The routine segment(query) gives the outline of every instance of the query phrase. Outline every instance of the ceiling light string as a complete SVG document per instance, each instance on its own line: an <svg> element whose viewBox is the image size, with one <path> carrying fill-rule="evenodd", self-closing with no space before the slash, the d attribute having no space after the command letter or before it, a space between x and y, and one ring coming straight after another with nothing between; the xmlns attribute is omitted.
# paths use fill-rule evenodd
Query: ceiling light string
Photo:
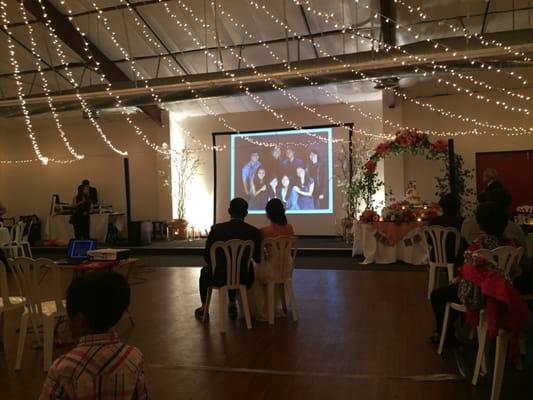
<svg viewBox="0 0 533 400"><path fill-rule="evenodd" d="M464 27L457 28L456 26L450 23L446 23L445 20L440 20L436 22L440 26L446 25L451 30L455 33L461 33L466 39L470 39L474 38L479 41L483 45L487 47L498 47L502 48L511 55L521 57L524 62L531 62L533 59L521 51L513 49L513 47L505 44L496 40L491 40L487 39L480 33L470 31L468 28ZM420 6L415 7L401 0L394 0L394 2L406 8L412 15L417 14L423 20L432 17L422 11Z"/></svg>
<svg viewBox="0 0 533 400"><path fill-rule="evenodd" d="M93 5L98 12L97 18L103 22L103 26L109 34L112 41L130 64L130 65L135 77L143 81L145 86L149 91L152 98L164 110L169 111L159 95L155 93L153 88L149 86L148 79L146 79L137 67L135 61L118 41L116 38L116 33L110 28L107 17L103 16L103 12L98 7L95 2ZM223 150L226 146L211 146L204 143L200 140L195 138L192 133L176 121L176 123L180 128L199 148L193 150ZM179 152L176 150L168 149L168 147L153 145L157 146L160 153ZM78 25L75 25L75 27L85 39L86 34L80 29ZM84 39L86 45L87 51L89 51L88 42ZM140 127L136 134L141 135ZM120 101L117 106L122 106L122 102ZM72 13L70 9L68 13ZM69 17L71 21L74 19ZM108 91L108 94L113 92ZM144 141L148 144L149 142Z"/></svg>
<svg viewBox="0 0 533 400"><path fill-rule="evenodd" d="M81 106L91 123L107 146L116 153L122 156L126 156L128 155L127 151L123 151L115 147L111 141L103 131L99 124L95 119L93 115L93 112L80 94L79 90L79 86L75 80L72 73L68 67L68 62L66 61L66 57L62 48L62 44L57 35L47 14L46 8L42 2L42 0L38 0L40 6L42 10L45 20L44 22L57 54L59 56L61 63L65 66L64 70L69 80L74 87L76 96Z"/></svg>
<svg viewBox="0 0 533 400"><path fill-rule="evenodd" d="M206 50L203 53L212 58L214 63L218 65L221 71L233 81L238 83L241 90L257 104L265 110L271 113L278 120L296 130L301 130L307 135L321 141L328 142L329 140L313 133L295 123L291 120L287 118L281 113L274 110L269 106L267 107L263 101L257 96L252 94L247 86L242 81L235 78L234 74L225 71L224 65L217 57ZM206 48L194 35L188 28L188 24L181 21L177 16L177 15L171 12L166 3L163 3L168 15L176 21L177 26L185 32L194 42L199 48ZM195 22L202 21L203 27L209 27L207 23L206 25L201 18L195 16L191 9L188 10ZM333 142L342 141L345 139L332 139ZM178 4L184 6L181 0L177 0Z"/></svg>
<svg viewBox="0 0 533 400"><path fill-rule="evenodd" d="M27 13L23 3L21 2L19 6L23 19L28 31L30 42L30 49L35 58L34 63L41 78L43 90L46 96L48 105L56 126L61 138L70 154L77 160L83 159L84 155L78 154L69 142L58 115L51 96L48 81L45 74L42 70L41 63L42 58L37 49L37 45L33 31L33 27L29 22Z"/></svg>
<svg viewBox="0 0 533 400"><path fill-rule="evenodd" d="M235 53L233 49L229 49L232 55L242 61L249 67L253 69L254 74L266 83L270 84L273 88L292 100L293 102L302 107L319 118L325 119L334 125L343 129L350 130L344 123L334 119L330 116L325 114L321 114L314 108L308 106L295 96L283 88L273 82L271 78L266 75L259 72L254 65L250 63L243 57ZM328 141L325 138L307 131L290 120L286 118L283 114L274 110L262 100L259 96L252 94L248 87L231 73L224 70L222 63L214 56L210 54L216 64L217 63L226 76L230 77L232 81L239 83L239 88L257 104L265 110L271 113L277 119L297 130L303 130L307 134L321 141ZM170 11L165 4L167 11L176 21L178 26L187 33L198 46L203 47L202 45L187 28L187 24L181 22L175 14ZM192 10L180 0L176 2L197 22L201 23L204 28L212 31L209 26L201 17L197 17ZM390 136L381 134L378 135L370 133L362 129L352 129L356 132L366 136L383 138L387 138ZM332 139L333 142L340 142L345 139ZM228 45L223 47L228 50ZM216 40L215 35L212 39Z"/></svg>
<svg viewBox="0 0 533 400"><path fill-rule="evenodd" d="M328 91L327 89L321 86L318 82L314 81L300 72L299 72L297 68L289 64L285 58L280 57L275 54L267 43L263 42L261 44L275 60L285 65L288 71L294 71L299 76L306 80L310 85L315 87L324 93L329 97L335 99L337 102L348 106L351 110L360 114L367 118L384 123L396 129L410 129L419 130L418 128L406 126L374 114L363 110L359 107L352 103L348 103L337 95ZM258 39L247 30L244 24L238 21L227 11L225 11L220 4L218 6L221 10L221 15L228 18L231 23L237 28L241 28L247 37L254 40ZM478 135L486 132L475 129L470 131L466 131L450 132L452 131L443 132L428 130L423 131L423 132L437 136L452 136L472 134Z"/></svg>
<svg viewBox="0 0 533 400"><path fill-rule="evenodd" d="M466 80L476 85L484 87L489 90L494 90L493 86L481 80L477 80L470 75L465 75L460 73L444 64L429 60L425 57L415 56L399 46L386 43L374 38L370 35L366 35L356 31L355 35L359 36L376 44L379 52L380 48L384 50L397 62L397 57L389 52L394 49L411 58L419 62L429 62L433 72L429 72L420 67L411 67L417 73L423 73L424 76L440 71L445 71L462 80ZM502 100L495 100L469 89L443 78L438 78L438 82L447 85L459 93L466 93L475 100L484 103L491 103L506 110L529 115L529 110L523 107L513 106ZM351 28L342 23L335 20L333 13L329 14L323 11L317 10L312 7L308 0L306 3L307 10L321 18L327 23L332 22L336 28L341 27L344 31ZM433 48L443 47L446 52L450 52L455 58L458 53L449 47L442 45L434 40L426 39L427 42L434 43ZM370 11L373 18L379 19L382 15L387 23L394 23L394 20L387 17L364 5ZM482 68L493 69L491 65L482 63ZM404 27L400 24L396 24L397 30ZM402 61L402 65L409 66L409 63ZM406 30L411 33L412 29L409 26ZM481 62L476 59L470 63ZM462 59L469 60L465 55ZM420 34L414 34L417 39ZM511 97L514 93L509 91ZM507 88L502 91L507 92ZM359 0L353 0L357 3ZM511 75L515 75L512 71Z"/></svg>
<svg viewBox="0 0 533 400"><path fill-rule="evenodd" d="M26 105L23 84L21 80L19 63L15 57L15 46L11 38L11 32L9 29L10 22L8 18L7 9L7 4L2 0L0 3L0 13L2 20L3 28L8 32L7 39L7 43L10 61L13 68L15 81L17 88L17 94L23 115L25 126L35 154L39 160L43 165L47 165L49 161L49 158L44 156L41 152L31 121Z"/></svg>
<svg viewBox="0 0 533 400"><path fill-rule="evenodd" d="M528 129L521 127L508 127L501 124L496 125L491 123L480 121L475 118L465 116L436 107L431 104L418 101L415 103L429 109L434 112L452 119L456 119L476 125L485 128L497 130L508 131L510 136L533 134L533 127ZM323 50L319 43L313 42L306 38L299 35L275 16L263 6L261 6L254 2L250 2L250 3L270 16L276 23L289 31L292 35L301 40L308 41L314 45L321 54L332 59L345 67L349 67L352 65L344 63L339 59ZM361 71L350 68L353 73L373 82L379 83L379 80L370 77ZM388 88L396 94L410 101L415 102L410 97L400 92L394 88Z"/></svg>
<svg viewBox="0 0 533 400"><path fill-rule="evenodd" d="M471 64L478 63L483 68L507 75L512 78L519 80L524 85L528 83L527 79L520 75L518 75L513 72L507 72L501 69L496 69L494 70L492 66L474 58L458 55L457 51L430 38L426 38L425 41L434 44L434 48L442 47L446 52L452 54L453 57L458 57L464 60L470 60ZM381 16L388 23L395 24L397 29L404 29L411 33L414 30L410 27L405 26L399 23L395 20L385 15L381 14L379 10L375 10L366 4L362 5L370 12L370 17L377 20L381 20ZM334 14L325 12L324 11L314 10L309 0L304 1L307 10L318 16L325 18L326 23L333 19ZM384 47L386 46L391 47L406 54L410 54L399 46L387 44L381 41L377 41L380 45ZM412 33L417 40L421 34L416 33ZM337 22L334 22L335 26L343 25ZM352 0L356 3L359 4L359 0ZM449 68L445 65L442 65L443 68ZM295 2L298 0L292 0Z"/></svg>

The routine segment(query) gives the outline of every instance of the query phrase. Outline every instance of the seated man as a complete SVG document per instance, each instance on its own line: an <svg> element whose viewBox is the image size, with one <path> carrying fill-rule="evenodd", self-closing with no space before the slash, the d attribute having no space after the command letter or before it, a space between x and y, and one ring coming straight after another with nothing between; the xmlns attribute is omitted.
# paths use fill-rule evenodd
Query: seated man
<svg viewBox="0 0 533 400"><path fill-rule="evenodd" d="M130 288L124 277L118 273L106 271L95 271L74 280L68 288L66 307L73 335L80 337L78 345L70 352L56 359L48 372L39 400L74 399L85 399L102 400L106 399L123 400L137 400L148 399L143 368L143 360L141 352L135 347L122 343L111 329L116 325L129 305L130 297Z"/></svg>
<svg viewBox="0 0 533 400"><path fill-rule="evenodd" d="M226 222L217 224L212 227L207 239L204 252L204 258L207 264L201 271L199 283L200 295L202 306L195 310L195 316L199 318L203 317L207 295L208 288L211 286L223 286L226 282L226 261L224 256L221 252L217 254L215 274L213 274L210 250L212 245L218 241L228 241L233 239L250 240L254 242L254 252L252 256L255 262L259 262L261 254L261 238L260 231L256 228L244 222L244 220L248 213L248 204L243 198L234 198L230 203L228 211L231 219ZM240 283L249 287L253 282L253 268L248 265L241 265ZM230 299L229 308L230 315L236 315L235 296L234 290L228 293Z"/></svg>

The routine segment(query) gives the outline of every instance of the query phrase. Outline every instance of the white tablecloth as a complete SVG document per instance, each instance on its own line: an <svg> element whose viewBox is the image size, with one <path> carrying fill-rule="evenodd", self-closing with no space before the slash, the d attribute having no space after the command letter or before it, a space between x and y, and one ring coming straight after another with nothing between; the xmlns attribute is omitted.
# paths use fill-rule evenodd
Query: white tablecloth
<svg viewBox="0 0 533 400"><path fill-rule="evenodd" d="M101 243L105 243L107 238L108 226L110 222L115 226L120 233L124 233L126 226L125 214L107 214L90 214L90 237ZM69 215L57 215L48 217L46 224L46 240L59 240L63 242L67 242L74 237L74 233L73 226L69 223L70 217Z"/></svg>
<svg viewBox="0 0 533 400"><path fill-rule="evenodd" d="M421 227L414 228L401 240L394 246L386 244L376 238L377 229L373 225L364 223L354 223L353 230L354 235L352 257L356 255L364 255L363 265L372 263L381 264L388 264L400 261L414 265L422 265L427 264L427 254L425 245L423 240Z"/></svg>

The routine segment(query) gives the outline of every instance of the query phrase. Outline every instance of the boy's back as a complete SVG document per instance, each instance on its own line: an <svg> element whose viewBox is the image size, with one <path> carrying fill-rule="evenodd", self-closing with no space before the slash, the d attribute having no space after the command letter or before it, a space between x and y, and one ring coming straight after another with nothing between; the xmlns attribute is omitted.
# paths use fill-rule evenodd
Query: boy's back
<svg viewBox="0 0 533 400"><path fill-rule="evenodd" d="M55 361L48 374L39 400L58 399L87 400L91 399L110 400L148 399L144 378L142 354L137 348L123 343L118 339L115 333L105 333L96 335L89 335L81 338L78 345L70 352L60 357Z"/></svg>

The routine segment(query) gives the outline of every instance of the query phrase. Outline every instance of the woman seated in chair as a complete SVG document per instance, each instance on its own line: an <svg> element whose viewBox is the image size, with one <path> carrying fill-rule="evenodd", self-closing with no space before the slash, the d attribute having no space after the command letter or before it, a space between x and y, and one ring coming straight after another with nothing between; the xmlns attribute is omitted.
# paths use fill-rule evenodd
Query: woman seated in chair
<svg viewBox="0 0 533 400"><path fill-rule="evenodd" d="M288 223L283 204L280 199L274 198L269 201L266 206L265 211L270 224L260 229L261 236L263 240L267 238L274 238L282 236L294 236L294 231L292 225ZM266 261L262 256L261 264L255 264L254 274L255 278L254 283L251 289L251 307L252 313L258 321L267 322L267 317L266 304L265 287L266 273L265 269L266 265ZM276 304L278 304L276 314L281 314L282 312L279 306L278 296L276 296ZM268 253L268 248L265 252Z"/></svg>
<svg viewBox="0 0 533 400"><path fill-rule="evenodd" d="M504 233L507 223L507 213L498 203L492 202L487 202L479 205L476 211L476 220L483 232L468 247L464 254L465 261L470 263L472 259L472 254L477 251L483 249L492 250L501 246L511 246L516 247L515 241L505 238ZM435 344L439 343L446 305L447 302L461 303L458 296L459 284L461 278L458 274L449 286L436 289L431 293L431 302L436 321L436 330L429 340ZM449 326L453 326L453 322L458 313L452 312ZM452 340L453 340L453 335L446 336Z"/></svg>
<svg viewBox="0 0 533 400"><path fill-rule="evenodd" d="M281 200L277 198L272 198L267 204L265 209L267 218L270 222L270 224L260 229L262 239L280 236L294 236L294 231L292 225L288 223L285 213L285 209Z"/></svg>

